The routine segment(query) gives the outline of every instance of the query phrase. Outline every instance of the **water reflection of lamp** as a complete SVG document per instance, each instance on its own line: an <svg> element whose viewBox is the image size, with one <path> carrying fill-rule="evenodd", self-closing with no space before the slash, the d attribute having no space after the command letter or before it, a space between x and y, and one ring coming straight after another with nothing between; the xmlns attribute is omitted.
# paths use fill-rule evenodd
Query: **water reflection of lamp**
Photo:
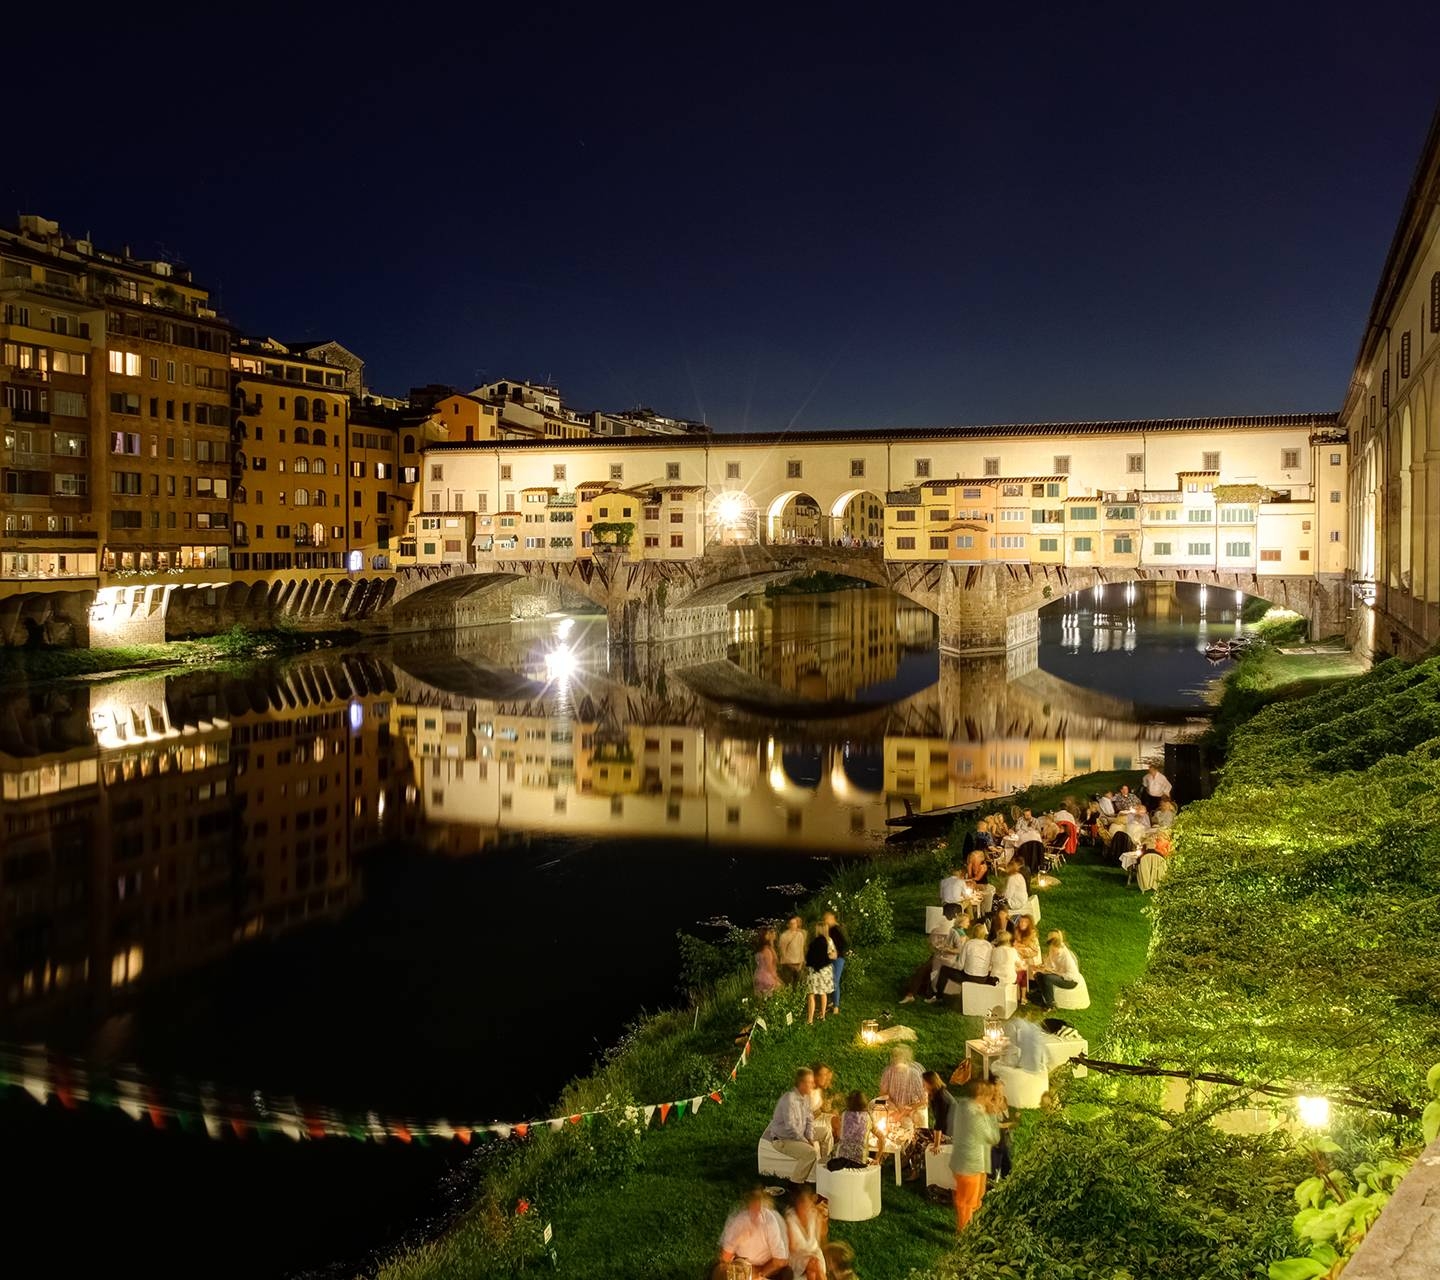
<svg viewBox="0 0 1440 1280"><path fill-rule="evenodd" d="M875 1019L865 1019L861 1025L861 1040L867 1045L872 1045L876 1043L879 1033L879 1022Z"/></svg>

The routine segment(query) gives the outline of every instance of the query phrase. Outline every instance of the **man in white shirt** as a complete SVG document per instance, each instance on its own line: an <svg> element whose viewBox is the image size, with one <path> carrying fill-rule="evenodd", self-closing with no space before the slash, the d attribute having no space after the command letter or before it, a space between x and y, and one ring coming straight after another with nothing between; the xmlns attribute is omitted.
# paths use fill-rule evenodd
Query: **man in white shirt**
<svg viewBox="0 0 1440 1280"><path fill-rule="evenodd" d="M961 869L952 869L951 873L940 882L940 899L942 906L948 904L961 904L968 898L970 891Z"/></svg>
<svg viewBox="0 0 1440 1280"><path fill-rule="evenodd" d="M1170 796L1172 788L1168 778L1152 763L1143 777L1141 787L1144 804L1147 810L1153 813L1162 799Z"/></svg>
<svg viewBox="0 0 1440 1280"><path fill-rule="evenodd" d="M1112 818L1116 815L1116 808L1110 793L1101 793L1095 801L1101 817Z"/></svg>
<svg viewBox="0 0 1440 1280"><path fill-rule="evenodd" d="M812 1181L818 1157L818 1149L814 1139L813 1113L809 1096L814 1088L814 1073L807 1067L796 1072L794 1088L783 1095L776 1104L771 1123L761 1136L796 1163L790 1179L797 1184Z"/></svg>
<svg viewBox="0 0 1440 1280"><path fill-rule="evenodd" d="M1029 900L1028 882L1023 869L1023 864L1012 862L1009 867L1009 871L1002 894L1003 899L1012 916L1022 913L1026 910Z"/></svg>
<svg viewBox="0 0 1440 1280"><path fill-rule="evenodd" d="M961 967L967 981L991 982L990 963L993 948L984 925L976 925L972 930L972 935L966 943L961 956Z"/></svg>
<svg viewBox="0 0 1440 1280"><path fill-rule="evenodd" d="M1015 985L1018 981L1019 955L1010 944L1012 935L1007 931L1001 931L997 936L991 952L989 966L989 975L1000 987Z"/></svg>
<svg viewBox="0 0 1440 1280"><path fill-rule="evenodd" d="M717 1278L726 1275L726 1263L739 1259L749 1263L752 1275L770 1280L793 1280L793 1271L789 1264L787 1231L782 1220L763 1191L757 1188L748 1195L745 1207L733 1214L726 1222L721 1239L721 1261L713 1273Z"/></svg>

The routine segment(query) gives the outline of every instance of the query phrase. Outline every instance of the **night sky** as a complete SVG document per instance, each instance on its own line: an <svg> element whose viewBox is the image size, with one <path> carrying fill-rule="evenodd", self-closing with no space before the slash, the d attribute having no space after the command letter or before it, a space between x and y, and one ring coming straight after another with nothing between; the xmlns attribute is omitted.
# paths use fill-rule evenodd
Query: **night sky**
<svg viewBox="0 0 1440 1280"><path fill-rule="evenodd" d="M506 13L389 4L380 17L341 5L116 7L108 25L83 26L37 5L6 16L9 137L0 208L55 217L69 233L187 261L240 329L282 338L335 337L367 358L370 383L394 394L430 380L461 385L501 377L554 381L575 408L648 406L728 431L1336 409L1440 85L1440 4L1074 5L984 6L982 18L876 4L797 15L685 4L646 13L603 5L578 20L559 8L515 5Z"/></svg>

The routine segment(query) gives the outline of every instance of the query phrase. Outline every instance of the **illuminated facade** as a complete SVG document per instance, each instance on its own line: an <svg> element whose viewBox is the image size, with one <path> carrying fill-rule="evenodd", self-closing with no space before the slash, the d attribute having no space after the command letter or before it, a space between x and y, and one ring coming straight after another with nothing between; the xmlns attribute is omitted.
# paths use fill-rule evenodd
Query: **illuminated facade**
<svg viewBox="0 0 1440 1280"><path fill-rule="evenodd" d="M1349 483L1355 499L1349 504L1348 561L1357 606L1351 636L1364 651L1418 655L1440 640L1440 115L1436 114L1380 277L1340 419L1348 445Z"/></svg>

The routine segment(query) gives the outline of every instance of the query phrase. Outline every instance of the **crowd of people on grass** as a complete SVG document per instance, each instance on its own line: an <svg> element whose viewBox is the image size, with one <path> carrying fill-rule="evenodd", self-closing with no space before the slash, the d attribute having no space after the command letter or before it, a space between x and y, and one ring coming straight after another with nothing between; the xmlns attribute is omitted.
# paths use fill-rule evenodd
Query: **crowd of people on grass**
<svg viewBox="0 0 1440 1280"><path fill-rule="evenodd" d="M1009 1173L1011 1112L1001 1080L971 1080L968 1059L947 1078L918 1064L907 1043L894 1044L876 1090L836 1087L834 1070L820 1061L796 1071L793 1087L779 1099L762 1138L791 1162L789 1206L781 1216L764 1189L756 1189L725 1225L716 1277L727 1278L736 1258L748 1264L751 1276L809 1280L852 1275L853 1253L829 1241L826 1202L811 1190L819 1167L835 1172L865 1168L893 1154L910 1178L920 1177L926 1154L947 1148L957 1229L963 1232L981 1204L987 1185ZM1115 856L1170 852L1169 832L1176 810L1169 780L1152 765L1134 792L1126 785L1081 802L1068 797L1056 811L1036 816L1029 808L983 816L963 842L962 859L939 884L942 924L929 931L929 953L910 975L900 1002L946 1000L968 983L1017 988L1016 1012L1004 1023L1008 1061L1025 1074L1046 1071L1048 1032L1075 1035L1062 1024L1039 1020L1056 1005L1056 991L1074 990L1081 982L1079 962L1060 929L1041 930L1032 878L1063 863L1086 839ZM782 931L763 929L755 953L754 990L762 999L785 985L806 990L808 1022L838 1013L848 939L832 910L811 925L792 915Z"/></svg>

